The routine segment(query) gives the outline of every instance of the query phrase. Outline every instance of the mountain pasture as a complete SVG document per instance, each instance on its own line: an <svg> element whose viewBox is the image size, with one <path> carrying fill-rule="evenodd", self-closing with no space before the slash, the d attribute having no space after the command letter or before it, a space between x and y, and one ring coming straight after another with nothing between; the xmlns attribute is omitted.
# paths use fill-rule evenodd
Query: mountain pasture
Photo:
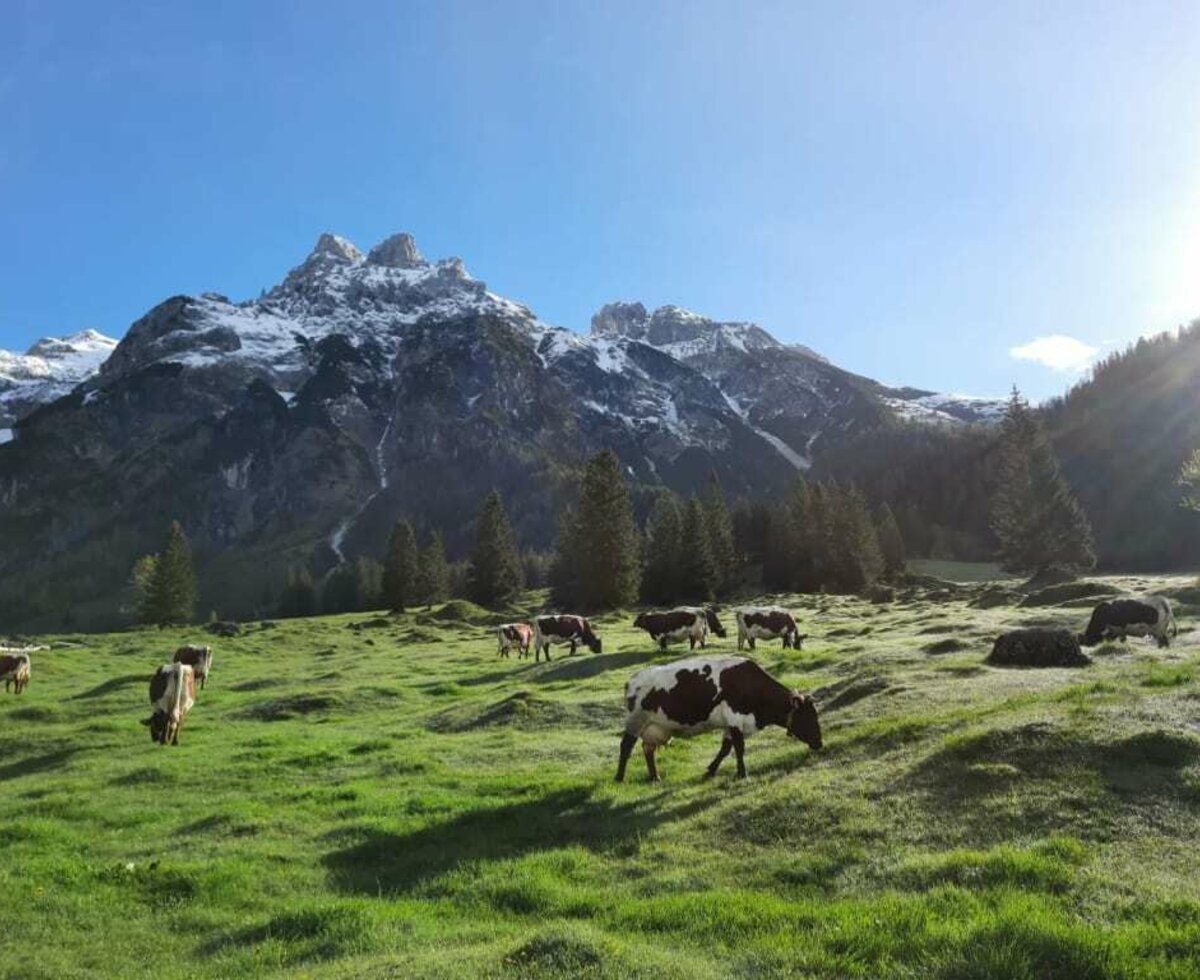
<svg viewBox="0 0 1200 980"><path fill-rule="evenodd" d="M1174 593L1180 640L1164 651L1142 640L1093 647L1091 666L1037 670L992 668L983 663L997 634L1017 626L1083 627L1090 609L1076 598L1057 605L974 604L990 585L972 584L879 602L836 596L763 596L759 602L792 607L808 640L800 651L762 642L752 656L777 678L817 697L826 748L817 754L773 728L747 742L748 779L701 778L721 739L676 740L658 755L663 784L649 786L639 752L623 785L614 784L626 678L641 667L686 656L686 645L659 654L628 612L592 618L604 653L553 651L550 663L497 658L496 627L537 606L491 614L463 602L397 616L353 615L249 625L238 638L210 641L199 628L43 637L26 693L0 696L0 897L0 972L13 976L645 976L1195 977L1200 970L1200 882L1195 872L1200 823L1200 592L1182 577L1103 579L1121 590ZM174 748L154 745L144 732L149 677L181 644L212 644L216 665ZM733 638L710 643L709 653L733 653Z"/></svg>

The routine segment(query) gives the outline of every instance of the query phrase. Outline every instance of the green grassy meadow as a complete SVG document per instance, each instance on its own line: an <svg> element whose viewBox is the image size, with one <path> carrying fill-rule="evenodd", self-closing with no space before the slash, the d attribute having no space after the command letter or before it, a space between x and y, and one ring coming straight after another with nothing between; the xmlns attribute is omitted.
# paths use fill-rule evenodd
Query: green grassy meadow
<svg viewBox="0 0 1200 980"><path fill-rule="evenodd" d="M713 977L1194 977L1200 974L1200 641L1194 631L1200 607L1179 602L1181 641L1167 651L1140 640L1100 647L1086 669L1012 670L983 665L995 634L1014 625L1082 625L1088 611L1077 600L1064 606L973 608L974 585L950 599L883 602L824 596L781 597L799 611L810 639L800 653L760 644L756 658L784 682L819 695L826 750L816 754L772 729L748 741L748 780L736 780L731 759L714 781L700 779L720 736L675 741L659 755L664 783L650 786L638 751L624 786L613 783L625 679L640 666L682 657L679 646L660 657L624 614L598 618L604 654L555 652L551 663L497 659L492 616L463 603L392 617L359 614L249 626L240 638L208 641L200 629L39 638L81 644L33 654L33 682L22 697L0 695L0 974L11 977ZM148 677L180 642L199 640L215 647L214 670L174 749L152 745L145 728ZM1110 580L1133 590L1166 589L1196 599L1185 578ZM710 651L733 651L733 634Z"/></svg>

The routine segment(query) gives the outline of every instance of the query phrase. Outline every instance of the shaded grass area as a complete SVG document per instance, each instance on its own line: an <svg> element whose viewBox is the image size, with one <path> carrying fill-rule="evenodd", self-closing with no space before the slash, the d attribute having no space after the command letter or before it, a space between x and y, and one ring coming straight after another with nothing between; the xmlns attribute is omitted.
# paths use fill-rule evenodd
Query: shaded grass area
<svg viewBox="0 0 1200 980"><path fill-rule="evenodd" d="M1200 973L1200 893L1193 847L1200 828L1200 705L1196 647L1106 644L1085 669L997 670L982 662L996 634L1019 625L1078 628L1086 609L974 607L970 590L951 600L872 603L844 597L769 597L795 606L810 637L803 652L762 644L755 656L779 678L817 697L827 746L819 755L771 730L749 741L749 780L700 778L720 739L676 740L660 754L664 784L648 786L636 755L626 785L612 784L625 679L639 667L685 655L655 652L623 613L598 619L606 653L497 661L490 626L499 616L463 602L401 616L358 615L286 622L217 644L217 666L174 750L151 744L142 727L149 674L197 632L176 630L72 638L84 647L42 652L28 693L0 699L0 819L4 843L0 973L32 977L101 976L927 977L1191 977ZM1188 587L1189 582L1114 579L1121 591Z"/></svg>

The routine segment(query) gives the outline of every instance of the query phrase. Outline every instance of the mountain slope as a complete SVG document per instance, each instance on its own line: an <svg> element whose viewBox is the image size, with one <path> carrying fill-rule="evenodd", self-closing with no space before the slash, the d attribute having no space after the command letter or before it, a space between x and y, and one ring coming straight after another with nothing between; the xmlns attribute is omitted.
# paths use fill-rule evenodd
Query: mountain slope
<svg viewBox="0 0 1200 980"><path fill-rule="evenodd" d="M25 354L16 354L0 349L0 430L8 431L18 419L40 405L48 403L66 394L77 384L95 375L104 361L110 356L118 342L93 330L84 330L59 338L44 338L35 343Z"/></svg>

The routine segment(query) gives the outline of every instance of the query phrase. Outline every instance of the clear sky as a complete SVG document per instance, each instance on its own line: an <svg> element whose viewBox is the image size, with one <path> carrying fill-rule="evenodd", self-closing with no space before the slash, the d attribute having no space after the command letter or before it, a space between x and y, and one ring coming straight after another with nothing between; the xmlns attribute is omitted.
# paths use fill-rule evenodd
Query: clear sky
<svg viewBox="0 0 1200 980"><path fill-rule="evenodd" d="M394 231L411 231L428 257L458 256L495 291L530 304L545 320L582 330L599 304L618 298L682 305L721 319L754 319L783 339L804 342L847 368L890 382L975 394L1003 394L1014 381L1036 398L1063 390L1095 351L1200 316L1200 3L890 2L775 3L459 2L44 2L0 2L0 347L23 348L39 336L92 326L114 335L170 294L214 290L243 299L280 280L326 229L343 233L365 248Z"/></svg>

